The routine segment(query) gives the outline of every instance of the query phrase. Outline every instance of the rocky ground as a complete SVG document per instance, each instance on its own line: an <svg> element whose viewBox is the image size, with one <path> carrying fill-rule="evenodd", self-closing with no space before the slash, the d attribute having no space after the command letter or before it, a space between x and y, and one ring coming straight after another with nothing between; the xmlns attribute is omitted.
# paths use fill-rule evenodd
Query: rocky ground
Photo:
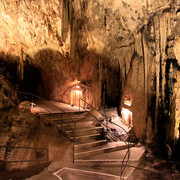
<svg viewBox="0 0 180 180"><path fill-rule="evenodd" d="M135 170L130 179L131 180L166 180L179 180L180 178L180 163L171 162L167 162L163 160L156 159L155 162L152 162L146 161L144 166L140 168ZM142 168L146 167L145 168L145 169Z"/></svg>
<svg viewBox="0 0 180 180"><path fill-rule="evenodd" d="M32 114L29 110L23 108L21 103L19 108L14 108L8 111L1 112L0 119L0 145L26 147L49 148L49 162L56 160L63 162L71 162L72 160L71 154L72 154L71 142L68 141L65 136L61 134L56 126L47 119L43 117ZM0 168L0 179L8 179L14 177L13 179L21 179L32 176L32 175L40 172L47 165L46 162L47 153L46 149L21 149L0 148L0 161L1 159ZM5 163L7 164L2 163L3 160L10 161L36 160L38 161L33 162ZM28 102L23 103L28 105Z"/></svg>
<svg viewBox="0 0 180 180"><path fill-rule="evenodd" d="M50 162L54 160L64 162L72 162L71 155L71 145L69 141L63 136L59 132L55 125L43 117L32 114L29 110L29 102L22 102L18 107L20 108L13 108L8 111L4 111L0 116L0 124L1 122L0 131L0 145L22 146L37 147L45 147L49 148L49 160ZM176 162L172 162L172 158L167 159L164 155L165 155L164 151L160 151L160 148L157 148L157 145L152 145L147 147L147 152L146 157L142 164L138 169L137 167L129 180L160 180L180 180L180 163ZM38 163L31 163L1 164L0 180L6 180L11 179L16 180L25 179L35 174L38 174L46 168L46 162L40 162ZM46 153L39 151L38 152L17 150L7 150L3 153L1 150L1 159L12 160L19 160L26 157L29 159L38 158L43 158Z"/></svg>
<svg viewBox="0 0 180 180"><path fill-rule="evenodd" d="M139 169L135 169L134 173L132 175L131 180L137 180L135 179L142 180L180 180L180 162L179 157L180 157L177 153L179 152L179 148L176 146L173 151L168 147L164 145L159 142L158 144L157 142L147 146L147 150L145 159L141 165L140 165ZM169 153L169 157L168 155Z"/></svg>

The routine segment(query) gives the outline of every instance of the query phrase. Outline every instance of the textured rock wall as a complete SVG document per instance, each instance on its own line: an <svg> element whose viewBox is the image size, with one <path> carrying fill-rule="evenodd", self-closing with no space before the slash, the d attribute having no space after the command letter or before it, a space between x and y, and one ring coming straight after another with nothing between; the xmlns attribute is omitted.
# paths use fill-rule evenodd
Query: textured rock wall
<svg viewBox="0 0 180 180"><path fill-rule="evenodd" d="M18 103L18 100L16 92L12 91L13 87L14 88L13 86L8 79L9 77L9 73L4 71L6 70L5 65L0 63L0 112L5 111L3 110L8 110L13 107L16 107Z"/></svg>
<svg viewBox="0 0 180 180"><path fill-rule="evenodd" d="M179 6L178 1L168 0L121 0L95 0L91 1L83 0L33 0L35 1L26 0L18 1L4 0L0 2L0 20L1 34L0 55L0 59L18 61L20 77L23 81L23 67L27 61L39 69L42 75L46 94L50 99L59 100L69 103L69 98L68 94L64 95L67 91L67 89L71 87L79 80L91 89L92 95L89 101L96 107L103 105L115 106L122 105L121 97L125 95L131 95L133 100L131 109L133 113L133 124L135 133L138 138L142 138L146 136L146 129L153 129L157 135L159 119L158 113L160 109L166 108L166 77L165 75L167 58L176 58L179 60L179 16L178 10ZM151 119L152 123L147 123L147 119ZM147 127L147 124L152 124L152 127Z"/></svg>
<svg viewBox="0 0 180 180"><path fill-rule="evenodd" d="M16 161L37 160L35 161L24 162L14 163L1 163L0 166L1 170L11 171L14 170L24 169L31 166L34 166L46 163L47 153L47 149L30 149L33 148L49 148L49 162L56 160L67 162L72 162L72 153L71 142L67 141L67 140L64 136L60 134L58 128L45 117L39 117L31 113L28 106L31 103L26 101L26 102L21 103L21 110L17 109L12 109L11 111L2 113L0 115L0 121L1 125L0 129L1 145L12 147L28 147L26 148L1 148L0 155L0 161Z"/></svg>

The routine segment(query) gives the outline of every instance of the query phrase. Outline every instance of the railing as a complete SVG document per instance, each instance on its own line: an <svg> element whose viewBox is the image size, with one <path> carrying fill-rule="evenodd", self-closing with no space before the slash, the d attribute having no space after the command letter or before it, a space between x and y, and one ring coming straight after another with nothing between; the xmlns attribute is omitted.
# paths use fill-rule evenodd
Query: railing
<svg viewBox="0 0 180 180"><path fill-rule="evenodd" d="M75 154L74 156L75 152L75 131L74 131L76 128L76 123L68 113L67 113L62 109L56 106L48 101L48 104L49 104L59 110L64 114L70 119L73 124L74 122L75 127L74 129L68 124L70 123L66 123L71 131L72 131L73 137L73 139L68 136L66 133L65 135L68 139L72 141L73 140L73 162L74 164L74 160ZM23 92L18 92L16 93L21 94L31 96L32 102L33 104L33 101L34 97L44 101L47 101L46 99L39 96L35 95L31 93ZM59 120L61 124L61 131L63 131L63 121L64 120L60 119ZM51 114L52 114L51 110L50 112L46 107L42 107L49 112ZM41 107L43 106L37 105Z"/></svg>
<svg viewBox="0 0 180 180"><path fill-rule="evenodd" d="M32 93L22 92L16 92L19 94L27 95L31 96L32 100L33 103L33 97L35 97L41 100L46 101L48 100L46 99L41 97L33 94ZM62 109L56 106L48 101L48 105L49 104L59 110L63 112L62 113L66 114L71 121L75 124L75 129L76 127L76 123L71 117L71 116Z"/></svg>
<svg viewBox="0 0 180 180"><path fill-rule="evenodd" d="M2 162L7 163L14 163L23 162L21 163L27 162L46 161L47 167L48 170L49 156L49 149L47 148L43 148L29 147L12 146L0 145L0 149L2 148L6 148L6 150L9 149L26 149L41 150L45 150L46 152L46 159L40 159L26 160L11 161L5 161L5 160Z"/></svg>
<svg viewBox="0 0 180 180"><path fill-rule="evenodd" d="M124 171L128 164L128 163L130 156L130 145L128 141L126 143L126 141L122 139L123 141L126 145L128 150L127 151L124 157L123 158L121 167L121 171L120 178L121 176L120 180L121 179ZM124 132L128 135L127 131L122 127L117 124L113 122L110 122L113 124L119 127L124 130ZM127 161L126 159L127 157Z"/></svg>
<svg viewBox="0 0 180 180"><path fill-rule="evenodd" d="M115 125L120 128L128 135L127 131L124 128L117 124L110 121L109 122L109 118L106 116L108 115L106 115L94 107L81 98L79 100L79 112L81 107L82 108L85 110L86 110L85 105L83 106L85 107L81 106L81 101L82 101L90 107L99 113L106 118L106 125L98 120L90 111L87 111L92 117L102 125L105 127L106 127L106 133L109 134L107 133L112 133L112 134L114 133L108 125L108 123L114 124ZM121 180L126 167L128 166L128 162L130 157L130 145L128 141L126 142L125 140L121 140L126 144L127 147L127 151L122 161L121 169L120 174L120 180Z"/></svg>
<svg viewBox="0 0 180 180"><path fill-rule="evenodd" d="M103 126L107 129L105 130L108 131L108 119L110 119L106 116L108 115L106 115L91 105L81 98L79 98L79 112L81 107L82 108L85 110L86 110L85 106L83 106L85 107L81 106L81 101L85 102L83 103L86 104L93 109L99 113L106 118L106 124L103 123L98 120L93 114L88 111L91 115L92 116Z"/></svg>

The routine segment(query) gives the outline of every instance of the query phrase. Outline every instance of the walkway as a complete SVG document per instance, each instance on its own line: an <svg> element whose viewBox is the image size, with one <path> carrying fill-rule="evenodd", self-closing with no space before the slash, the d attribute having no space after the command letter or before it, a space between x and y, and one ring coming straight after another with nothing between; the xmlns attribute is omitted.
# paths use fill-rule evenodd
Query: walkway
<svg viewBox="0 0 180 180"><path fill-rule="evenodd" d="M62 113L61 109L66 112L77 112L79 111L79 107L75 106L71 106L71 105L60 102L44 100L37 100L33 103L35 104L31 110L32 113L46 114L51 113ZM80 111L82 112L86 111L84 109L80 108Z"/></svg>
<svg viewBox="0 0 180 180"><path fill-rule="evenodd" d="M67 113L72 114L74 121L76 121L76 129L74 130L75 136L74 157L74 163L67 164L53 161L48 168L49 173L45 168L44 172L30 178L28 180L41 179L54 179L54 180L58 177L59 179L63 178L67 180L76 180L80 179L85 180L119 180L120 171L122 170L121 168L124 158L128 151L127 146L123 141L119 140L116 142L109 142L106 138L102 136L102 127L98 125L96 121L93 121L94 118L92 116L88 116L79 119L79 107L70 105L60 102L51 101L43 100L45 101L39 100L34 102L35 104L31 110L34 113L44 114L55 121L57 117L62 116L60 119L63 119L63 123L70 123L68 118L63 116L63 114L58 114L64 111ZM144 157L145 153L145 149L141 145L136 147L134 143L130 143L131 151L129 160L128 165L137 167ZM123 124L120 117L112 116L112 122L114 122L121 126L128 131L128 127ZM65 124L63 124L63 132L71 139L73 139L72 130ZM123 179L127 179L131 175L135 168L127 167L123 173ZM95 117L103 121L102 117L98 117L99 112L92 112ZM123 133L120 127L119 132L116 128L116 132L120 137ZM114 124L109 123L110 129L115 129ZM82 109L80 109L81 112L86 112ZM113 130L110 134L114 135ZM51 166L56 167L54 170ZM54 172L52 175L50 172ZM53 177L53 174L56 175Z"/></svg>

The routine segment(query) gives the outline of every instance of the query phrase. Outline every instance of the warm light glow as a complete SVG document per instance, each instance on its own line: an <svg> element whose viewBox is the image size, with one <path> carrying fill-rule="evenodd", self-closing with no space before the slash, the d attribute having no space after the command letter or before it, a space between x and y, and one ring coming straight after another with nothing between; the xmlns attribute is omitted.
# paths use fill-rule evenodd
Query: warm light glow
<svg viewBox="0 0 180 180"><path fill-rule="evenodd" d="M132 127L132 112L129 110L125 108L122 108L121 112L122 118L124 124Z"/></svg>
<svg viewBox="0 0 180 180"><path fill-rule="evenodd" d="M82 98L82 91L80 87L81 86L76 85L75 88L72 89L71 94L71 105L79 106L79 99Z"/></svg>
<svg viewBox="0 0 180 180"><path fill-rule="evenodd" d="M131 106L132 104L132 98L128 96L124 96L124 104L128 106Z"/></svg>
<svg viewBox="0 0 180 180"><path fill-rule="evenodd" d="M31 103L31 108L32 110L35 104L33 103Z"/></svg>
<svg viewBox="0 0 180 180"><path fill-rule="evenodd" d="M128 106L131 106L132 104L132 102L130 101L124 101L124 104Z"/></svg>
<svg viewBox="0 0 180 180"><path fill-rule="evenodd" d="M175 131L176 135L175 135L178 140L180 137L180 122L179 125L177 129L177 133L176 130L175 128Z"/></svg>
<svg viewBox="0 0 180 180"><path fill-rule="evenodd" d="M75 83L77 87L77 84L81 82L82 81L80 81L77 79L75 79L73 83L74 85Z"/></svg>

